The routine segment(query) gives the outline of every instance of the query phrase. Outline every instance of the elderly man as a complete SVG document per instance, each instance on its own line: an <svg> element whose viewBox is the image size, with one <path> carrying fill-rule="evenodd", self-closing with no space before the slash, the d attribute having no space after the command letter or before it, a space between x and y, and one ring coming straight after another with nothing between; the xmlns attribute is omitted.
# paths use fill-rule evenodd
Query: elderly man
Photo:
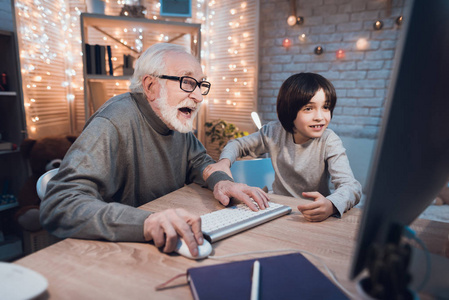
<svg viewBox="0 0 449 300"><path fill-rule="evenodd" d="M268 197L262 190L233 182L231 177L221 171L203 175L204 169L214 162L206 153L203 146L192 133L193 121L205 96L209 91L211 84L206 81L199 62L181 46L161 43L152 46L144 52L137 61L130 88L132 92L111 98L88 120L83 131L65 156L58 174L49 182L46 196L41 205L40 218L44 228L54 235L63 238L67 237L116 241L152 241L165 252L171 252L175 249L178 237L183 238L194 256L198 254L197 246L203 243L200 217L181 209L169 209L155 214L135 208L193 182L206 186L214 192L214 197L226 206L231 196L240 199L256 210L251 198L263 209L268 205Z"/></svg>

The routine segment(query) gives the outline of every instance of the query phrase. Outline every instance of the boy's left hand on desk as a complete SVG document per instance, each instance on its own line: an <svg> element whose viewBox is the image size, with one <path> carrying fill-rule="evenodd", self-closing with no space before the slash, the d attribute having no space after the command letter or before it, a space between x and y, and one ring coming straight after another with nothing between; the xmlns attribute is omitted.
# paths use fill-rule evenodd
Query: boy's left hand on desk
<svg viewBox="0 0 449 300"><path fill-rule="evenodd" d="M303 192L302 196L306 198L312 198L314 202L302 205L298 205L298 210L302 213L304 217L307 221L316 222L322 221L326 219L337 211L331 201L318 192Z"/></svg>
<svg viewBox="0 0 449 300"><path fill-rule="evenodd" d="M251 210L255 211L259 210L253 202L253 199L261 209L265 209L268 205L269 198L267 194L261 189L257 187L251 187L245 184L224 180L219 182L215 185L213 193L215 198L221 203L226 206L230 203L230 198L232 197L237 199L245 203Z"/></svg>
<svg viewBox="0 0 449 300"><path fill-rule="evenodd" d="M233 178L230 168L231 164L229 159L222 159L216 163L208 165L204 170L203 173L203 179L206 181L209 176L213 173L217 171L222 171L232 178Z"/></svg>

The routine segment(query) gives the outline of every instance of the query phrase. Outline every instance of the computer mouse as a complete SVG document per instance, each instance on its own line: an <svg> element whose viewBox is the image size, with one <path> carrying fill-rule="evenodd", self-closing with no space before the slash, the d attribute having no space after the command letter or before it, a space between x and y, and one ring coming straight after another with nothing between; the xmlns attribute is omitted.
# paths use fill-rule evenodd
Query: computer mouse
<svg viewBox="0 0 449 300"><path fill-rule="evenodd" d="M198 250L199 254L195 257L191 254L189 249L186 243L183 239L179 238L178 239L177 245L175 251L175 252L187 258L192 259L200 259L207 258L210 254L212 251L212 247L210 243L206 240L204 240L203 244L198 246Z"/></svg>

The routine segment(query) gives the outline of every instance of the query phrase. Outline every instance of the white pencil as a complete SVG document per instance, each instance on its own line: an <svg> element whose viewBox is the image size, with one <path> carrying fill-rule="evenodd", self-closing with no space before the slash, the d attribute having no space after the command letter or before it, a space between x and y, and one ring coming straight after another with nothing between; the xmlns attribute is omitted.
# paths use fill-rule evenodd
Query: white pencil
<svg viewBox="0 0 449 300"><path fill-rule="evenodd" d="M252 277L251 296L250 300L258 300L259 296L259 291L260 271L260 264L258 260L256 260L253 265Z"/></svg>

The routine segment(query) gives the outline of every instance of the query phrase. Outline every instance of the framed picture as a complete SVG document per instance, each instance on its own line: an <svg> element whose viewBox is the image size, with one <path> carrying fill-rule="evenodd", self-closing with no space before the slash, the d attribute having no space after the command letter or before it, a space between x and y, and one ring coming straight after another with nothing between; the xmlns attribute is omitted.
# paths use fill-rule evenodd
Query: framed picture
<svg viewBox="0 0 449 300"><path fill-rule="evenodd" d="M160 8L160 15L162 16L183 17L191 17L192 13L191 4L191 0L160 0L161 7Z"/></svg>

